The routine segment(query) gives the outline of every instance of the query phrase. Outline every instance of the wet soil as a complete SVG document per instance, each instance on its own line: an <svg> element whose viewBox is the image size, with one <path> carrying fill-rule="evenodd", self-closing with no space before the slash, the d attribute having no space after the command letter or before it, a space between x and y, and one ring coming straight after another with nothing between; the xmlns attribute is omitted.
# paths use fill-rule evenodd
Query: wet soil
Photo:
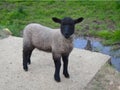
<svg viewBox="0 0 120 90"><path fill-rule="evenodd" d="M120 73L114 68L109 65L111 64L106 63L95 76L91 81L90 83L89 81L89 83L85 89L86 90L120 90Z"/></svg>
<svg viewBox="0 0 120 90"><path fill-rule="evenodd" d="M78 48L87 49L93 51L99 52L110 55L111 57L111 61L106 63L99 71L95 76L89 83L85 89L86 90L120 90L120 71L119 73L120 69L120 49L118 48L115 47L117 46L106 46L102 45L101 41L102 40L98 38L82 37L76 37L74 40L74 47Z"/></svg>

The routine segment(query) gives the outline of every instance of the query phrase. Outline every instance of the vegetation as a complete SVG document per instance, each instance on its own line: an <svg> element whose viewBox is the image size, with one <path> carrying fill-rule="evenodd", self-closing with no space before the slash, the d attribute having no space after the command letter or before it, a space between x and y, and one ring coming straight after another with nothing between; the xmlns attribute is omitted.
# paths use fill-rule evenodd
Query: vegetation
<svg viewBox="0 0 120 90"><path fill-rule="evenodd" d="M9 28L13 34L13 35L18 36L20 36L20 31L22 31L25 26L26 25L33 22L39 23L43 25L48 26L52 28L56 28L60 26L59 25L54 23L51 19L53 17L57 17L62 18L68 16L74 18L83 17L85 18L83 22L82 23L77 25L77 33L81 35L86 35L104 38L104 39L108 40L105 42L109 44L113 43L120 42L120 13L119 15L120 9L120 1L91 1L87 0L81 1L75 1L59 0L61 1L53 0L46 1L32 0L25 0L27 1L21 0L17 1L11 0L7 0L3 1L0 1L0 28Z"/></svg>

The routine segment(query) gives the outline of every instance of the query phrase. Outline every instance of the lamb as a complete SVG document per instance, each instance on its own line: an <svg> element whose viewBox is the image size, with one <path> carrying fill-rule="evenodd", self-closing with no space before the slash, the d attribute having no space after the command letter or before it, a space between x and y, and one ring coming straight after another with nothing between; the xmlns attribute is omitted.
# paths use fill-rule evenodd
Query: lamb
<svg viewBox="0 0 120 90"><path fill-rule="evenodd" d="M69 78L70 77L68 71L68 60L70 53L71 52L73 48L73 43L72 45L73 39L73 37L75 25L76 24L82 21L83 19L82 17L74 20L72 18L68 17L62 18L64 19L59 19L55 17L54 17L51 19L55 22L60 24L60 29L54 29L44 26L41 25L36 23L29 24L24 28L23 37L23 69L26 71L28 71L28 65L26 64L31 64L31 62L30 58L33 50L36 48L43 51L50 52L52 53L53 58L55 66L55 70L54 77L55 81L60 82L60 75L61 59L62 57L63 63L63 75L67 78Z"/></svg>

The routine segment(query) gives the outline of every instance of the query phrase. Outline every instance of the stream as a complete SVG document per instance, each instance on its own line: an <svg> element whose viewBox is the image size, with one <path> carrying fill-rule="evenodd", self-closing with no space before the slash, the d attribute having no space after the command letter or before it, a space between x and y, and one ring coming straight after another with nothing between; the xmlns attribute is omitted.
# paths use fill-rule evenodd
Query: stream
<svg viewBox="0 0 120 90"><path fill-rule="evenodd" d="M91 38L87 37L75 37L74 40L74 47L76 48L85 49L87 44L88 44L88 40L91 42L89 42L92 48L91 51L98 52L112 56L111 57L111 63L113 66L114 67L119 71L120 71L120 49L113 50L112 47L113 46L105 46L101 43L99 39L92 38L90 37Z"/></svg>

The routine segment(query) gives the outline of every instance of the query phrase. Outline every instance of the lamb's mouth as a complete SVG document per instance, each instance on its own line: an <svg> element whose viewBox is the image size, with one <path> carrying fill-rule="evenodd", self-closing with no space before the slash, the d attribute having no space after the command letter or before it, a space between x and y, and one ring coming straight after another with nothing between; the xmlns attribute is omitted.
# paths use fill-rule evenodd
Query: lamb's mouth
<svg viewBox="0 0 120 90"><path fill-rule="evenodd" d="M65 36L66 39L70 38L70 36Z"/></svg>
<svg viewBox="0 0 120 90"><path fill-rule="evenodd" d="M74 34L69 36L64 36L66 39L70 39L74 38Z"/></svg>

